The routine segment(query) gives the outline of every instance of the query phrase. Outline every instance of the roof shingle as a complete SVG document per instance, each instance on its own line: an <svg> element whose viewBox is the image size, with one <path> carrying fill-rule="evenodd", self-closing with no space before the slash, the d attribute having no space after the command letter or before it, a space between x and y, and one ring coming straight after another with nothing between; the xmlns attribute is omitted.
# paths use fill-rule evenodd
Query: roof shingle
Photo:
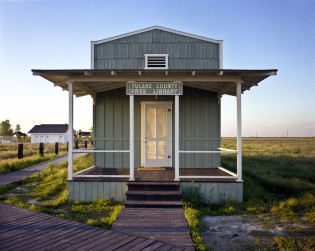
<svg viewBox="0 0 315 251"><path fill-rule="evenodd" d="M66 133L68 130L68 124L43 124L39 125L35 125L28 133L32 134L33 133Z"/></svg>

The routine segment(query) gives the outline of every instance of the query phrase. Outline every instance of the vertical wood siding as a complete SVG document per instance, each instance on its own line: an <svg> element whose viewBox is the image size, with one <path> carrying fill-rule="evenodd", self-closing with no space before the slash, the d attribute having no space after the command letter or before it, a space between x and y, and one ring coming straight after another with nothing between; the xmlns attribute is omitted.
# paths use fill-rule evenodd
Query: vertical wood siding
<svg viewBox="0 0 315 251"><path fill-rule="evenodd" d="M88 182L68 181L68 199L71 201L84 201L88 202L93 201L97 199L109 199L117 201L125 201L126 197L125 193L126 193L128 189L127 182ZM217 203L221 201L227 201L229 200L236 201L242 204L243 200L243 183L202 183L198 182L194 183L185 182L181 182L181 187L182 195L184 196L188 194L191 187L198 187L200 193L206 202L211 203Z"/></svg>
<svg viewBox="0 0 315 251"><path fill-rule="evenodd" d="M184 95L180 96L180 150L216 150L220 145L220 106L217 101L216 94L214 93L184 86ZM96 103L94 109L94 138L96 149L117 150L129 150L129 96L126 96L126 88L121 88L97 94ZM180 153L180 168L212 168L220 166L221 159L219 154L198 154ZM129 153L97 153L93 155L96 167L112 168L129 168ZM134 102L135 114L135 168L140 167L141 163L141 146L140 142L141 136L141 101L155 101L154 96L135 96ZM173 101L172 117L173 137L175 136L174 129L174 96L158 96L158 101ZM174 137L172 151L174 155ZM174 167L174 156L173 157L173 162Z"/></svg>
<svg viewBox="0 0 315 251"><path fill-rule="evenodd" d="M219 69L219 44L205 41L165 31L156 30L146 32L100 44L96 44L94 48L94 65L95 69L108 69L112 70L133 69L144 69L144 54L169 54L169 69L190 69L194 70L201 69Z"/></svg>
<svg viewBox="0 0 315 251"><path fill-rule="evenodd" d="M192 187L197 187L205 202L212 203L217 203L221 201L230 201L228 200L236 201L240 203L244 202L243 201L243 183L201 183L197 182L193 183L185 182L181 182L181 188L182 194L183 196L187 195Z"/></svg>
<svg viewBox="0 0 315 251"><path fill-rule="evenodd" d="M125 193L126 193L128 189L127 182L88 182L68 181L68 200L73 201L84 201L88 202L93 201L97 199L109 199L117 201L125 201L126 197Z"/></svg>

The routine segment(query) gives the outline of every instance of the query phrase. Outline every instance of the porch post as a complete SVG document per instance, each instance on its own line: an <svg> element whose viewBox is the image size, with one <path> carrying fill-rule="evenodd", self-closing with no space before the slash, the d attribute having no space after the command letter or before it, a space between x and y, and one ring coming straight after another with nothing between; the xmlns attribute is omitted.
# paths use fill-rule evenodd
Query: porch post
<svg viewBox="0 0 315 251"><path fill-rule="evenodd" d="M241 110L242 112L241 103L241 82L236 82L236 86L237 102L237 152L238 150L237 157L237 174L238 178L237 180L238 182L242 182L242 121Z"/></svg>
<svg viewBox="0 0 315 251"><path fill-rule="evenodd" d="M135 181L134 174L134 95L130 95L129 98L130 96L130 177L129 181Z"/></svg>
<svg viewBox="0 0 315 251"><path fill-rule="evenodd" d="M175 181L179 181L179 95L175 95Z"/></svg>
<svg viewBox="0 0 315 251"><path fill-rule="evenodd" d="M72 180L73 174L73 86L72 82L68 82L69 100L69 115L68 134L68 176L68 180Z"/></svg>

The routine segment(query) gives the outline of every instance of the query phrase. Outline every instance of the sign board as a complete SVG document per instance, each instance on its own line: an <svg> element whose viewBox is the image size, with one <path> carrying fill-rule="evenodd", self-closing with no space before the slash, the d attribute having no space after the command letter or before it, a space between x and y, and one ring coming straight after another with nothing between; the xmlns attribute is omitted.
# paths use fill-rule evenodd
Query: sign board
<svg viewBox="0 0 315 251"><path fill-rule="evenodd" d="M181 82L127 82L126 89L127 96L128 95L182 95L183 93L183 86Z"/></svg>

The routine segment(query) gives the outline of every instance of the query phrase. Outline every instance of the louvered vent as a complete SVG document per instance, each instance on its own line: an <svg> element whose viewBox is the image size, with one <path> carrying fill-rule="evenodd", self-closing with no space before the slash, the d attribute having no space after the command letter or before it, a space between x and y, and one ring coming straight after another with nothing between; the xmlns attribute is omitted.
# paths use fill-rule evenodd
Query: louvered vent
<svg viewBox="0 0 315 251"><path fill-rule="evenodd" d="M145 69L168 69L168 54L145 54Z"/></svg>

